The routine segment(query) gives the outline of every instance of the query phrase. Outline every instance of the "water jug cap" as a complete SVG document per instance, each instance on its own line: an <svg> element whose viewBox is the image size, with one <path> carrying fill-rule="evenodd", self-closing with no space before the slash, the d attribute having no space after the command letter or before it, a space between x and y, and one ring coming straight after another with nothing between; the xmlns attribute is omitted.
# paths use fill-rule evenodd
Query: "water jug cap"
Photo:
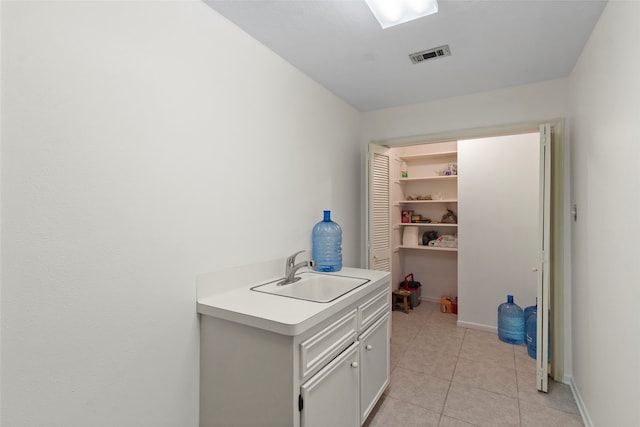
<svg viewBox="0 0 640 427"><path fill-rule="evenodd" d="M324 213L324 221L327 222L331 220L330 217L330 210L325 210L323 211Z"/></svg>
<svg viewBox="0 0 640 427"><path fill-rule="evenodd" d="M508 303L511 303L512 305L513 301L513 296L511 295L507 295L507 299Z"/></svg>

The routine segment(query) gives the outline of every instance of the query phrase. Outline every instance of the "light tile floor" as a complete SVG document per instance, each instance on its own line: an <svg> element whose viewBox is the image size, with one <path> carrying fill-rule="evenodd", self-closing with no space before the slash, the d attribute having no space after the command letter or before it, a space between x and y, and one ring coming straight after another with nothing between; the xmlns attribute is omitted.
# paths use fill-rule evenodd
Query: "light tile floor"
<svg viewBox="0 0 640 427"><path fill-rule="evenodd" d="M439 313L439 304L423 302L407 315L401 311L392 311L391 368L391 380L388 388L365 423L365 427L454 427L477 426L560 427L584 426L569 386L549 380L549 393L539 393L535 386L535 361L529 357L525 345L515 346L501 342L495 333L456 327L457 315Z"/></svg>

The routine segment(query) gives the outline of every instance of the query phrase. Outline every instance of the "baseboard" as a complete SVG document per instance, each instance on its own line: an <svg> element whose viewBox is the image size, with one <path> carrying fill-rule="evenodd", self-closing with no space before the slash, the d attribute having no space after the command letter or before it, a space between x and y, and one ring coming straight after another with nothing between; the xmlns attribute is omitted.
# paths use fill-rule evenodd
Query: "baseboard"
<svg viewBox="0 0 640 427"><path fill-rule="evenodd" d="M466 328L471 329L480 330L495 333L497 333L497 327L481 324L480 324L458 320L457 322L457 326Z"/></svg>
<svg viewBox="0 0 640 427"><path fill-rule="evenodd" d="M564 379L564 383L569 385L577 405L585 427L593 427L593 424L590 418L586 407L572 376L565 375Z"/></svg>

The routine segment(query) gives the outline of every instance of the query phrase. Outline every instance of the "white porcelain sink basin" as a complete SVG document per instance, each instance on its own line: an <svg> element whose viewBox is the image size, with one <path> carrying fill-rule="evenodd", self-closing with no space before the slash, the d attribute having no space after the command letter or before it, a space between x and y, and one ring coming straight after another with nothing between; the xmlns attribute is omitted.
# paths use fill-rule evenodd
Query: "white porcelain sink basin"
<svg viewBox="0 0 640 427"><path fill-rule="evenodd" d="M369 282L368 279L332 274L326 274L311 272L303 272L295 275L301 279L291 284L278 286L280 279L250 288L254 291L266 293L287 297L322 303L328 303L357 288Z"/></svg>

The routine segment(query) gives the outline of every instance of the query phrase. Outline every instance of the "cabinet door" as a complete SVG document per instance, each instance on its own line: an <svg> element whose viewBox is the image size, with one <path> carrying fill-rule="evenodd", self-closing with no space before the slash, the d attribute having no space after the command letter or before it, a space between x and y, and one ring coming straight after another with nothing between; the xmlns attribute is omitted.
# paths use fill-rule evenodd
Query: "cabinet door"
<svg viewBox="0 0 640 427"><path fill-rule="evenodd" d="M359 396L359 343L355 342L342 353L305 383L301 387L302 404L301 427L356 427L360 425Z"/></svg>
<svg viewBox="0 0 640 427"><path fill-rule="evenodd" d="M361 393L361 424L365 421L377 401L389 383L390 363L390 330L389 313L386 313L384 316L362 334L360 338L361 352L361 385L360 389Z"/></svg>

